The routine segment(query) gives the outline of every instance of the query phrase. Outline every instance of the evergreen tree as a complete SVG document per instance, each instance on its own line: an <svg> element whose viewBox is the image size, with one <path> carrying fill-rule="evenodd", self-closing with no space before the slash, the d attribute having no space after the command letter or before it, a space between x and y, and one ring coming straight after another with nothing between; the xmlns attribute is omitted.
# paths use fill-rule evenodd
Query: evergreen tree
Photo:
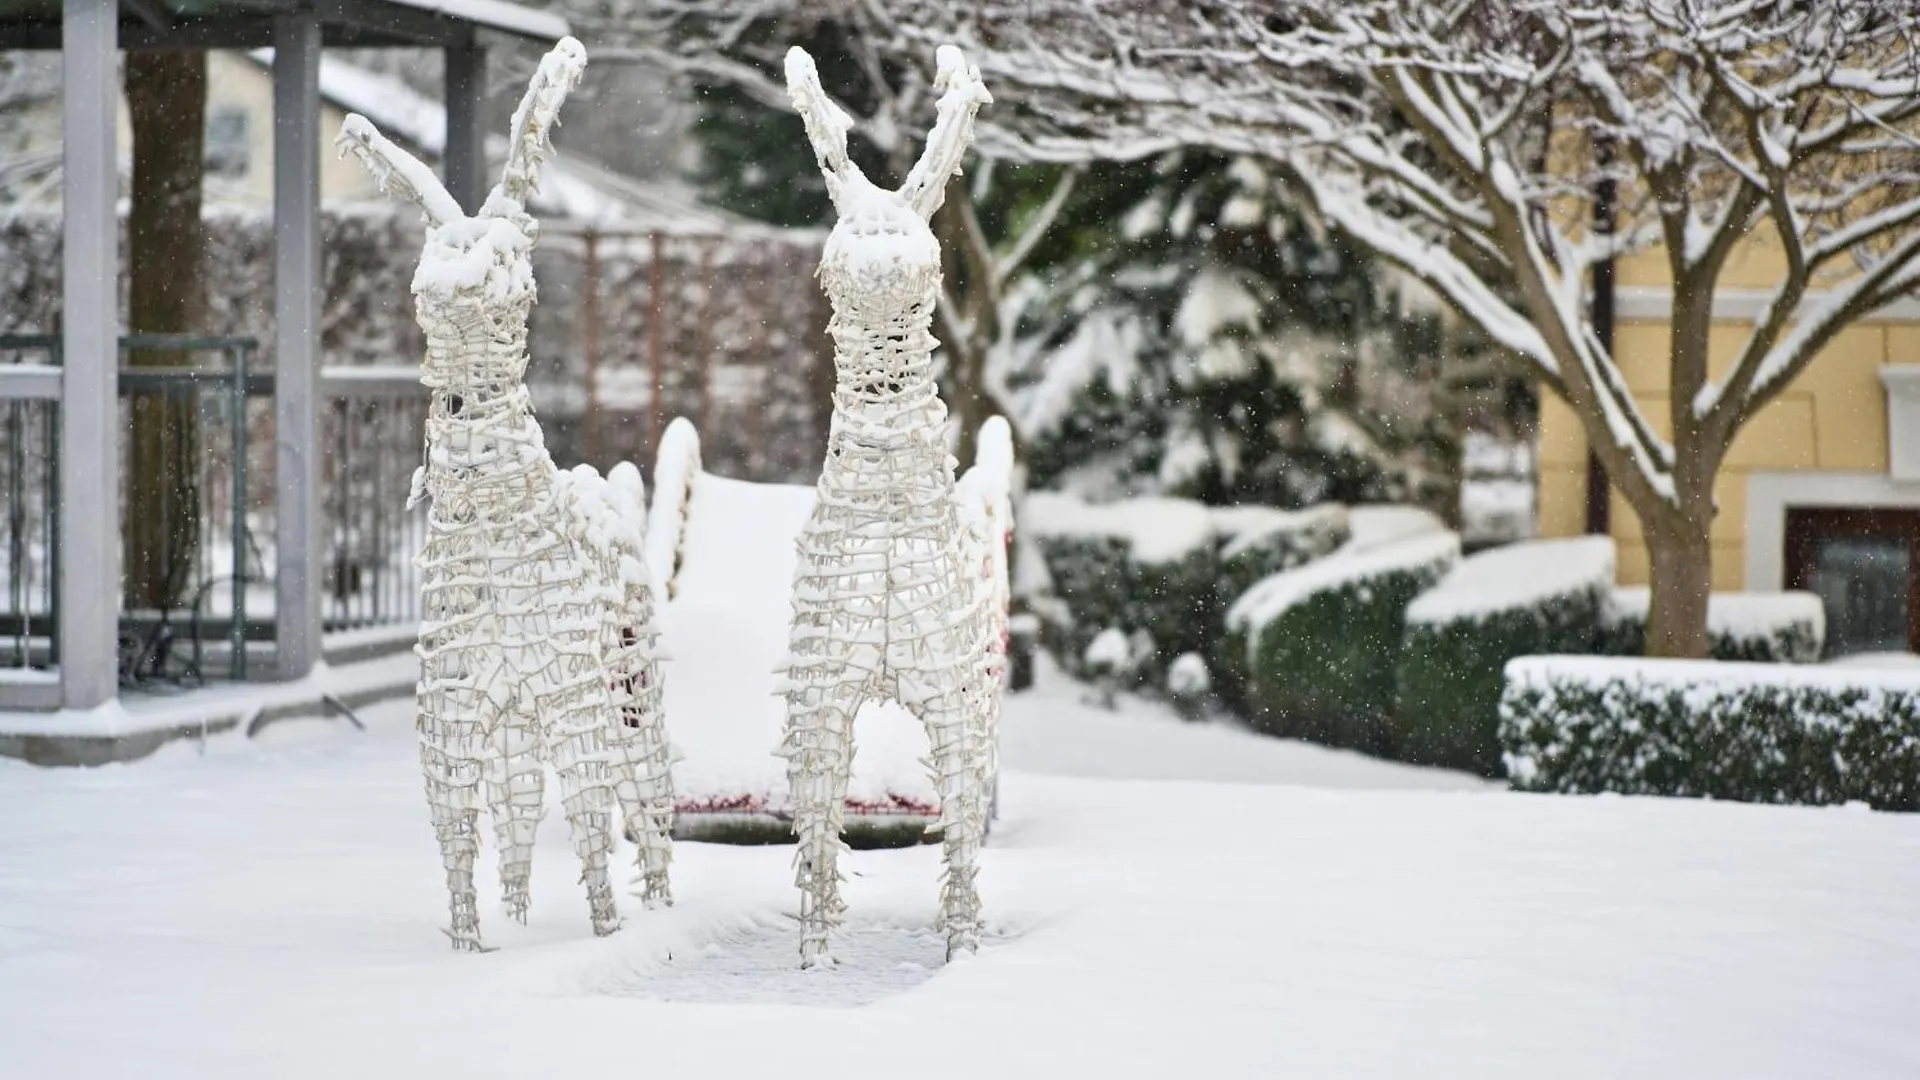
<svg viewBox="0 0 1920 1080"><path fill-rule="evenodd" d="M1173 153L1150 161L1100 169L1086 180L1023 290L1009 377L1023 400L1034 486L1069 486L1095 497L1156 493L1179 494L1218 504L1251 502L1290 507L1328 500L1347 502L1409 501L1451 512L1458 450L1440 361L1444 350L1470 347L1448 339L1439 310L1337 234L1318 228L1287 196L1285 184L1247 162L1204 153Z"/></svg>

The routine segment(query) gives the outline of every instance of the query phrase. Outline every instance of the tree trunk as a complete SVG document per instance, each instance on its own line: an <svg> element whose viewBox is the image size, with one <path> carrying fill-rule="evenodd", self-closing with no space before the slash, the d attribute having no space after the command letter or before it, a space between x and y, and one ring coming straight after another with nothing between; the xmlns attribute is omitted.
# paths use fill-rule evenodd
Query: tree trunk
<svg viewBox="0 0 1920 1080"><path fill-rule="evenodd" d="M1710 522L1692 524L1676 513L1673 520L1655 525L1643 514L1651 562L1650 607L1646 638L1646 654L1650 657L1707 659L1710 641L1707 626L1708 597L1711 591Z"/></svg>
<svg viewBox="0 0 1920 1080"><path fill-rule="evenodd" d="M129 330L138 333L193 333L201 328L204 312L203 276L205 241L201 218L206 65L204 53L192 51L135 51L126 55L126 87L132 130L133 169L129 235ZM136 394L132 399L123 553L126 605L130 608L165 609L176 606L190 587L200 529L199 453L194 394L184 387L176 394ZM188 366L204 359L185 352L151 350L132 353L128 362L134 367Z"/></svg>

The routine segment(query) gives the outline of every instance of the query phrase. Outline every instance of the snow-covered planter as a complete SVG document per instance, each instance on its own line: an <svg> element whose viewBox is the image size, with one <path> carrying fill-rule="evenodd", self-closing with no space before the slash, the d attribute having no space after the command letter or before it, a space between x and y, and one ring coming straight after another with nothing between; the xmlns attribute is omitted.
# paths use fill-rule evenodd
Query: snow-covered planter
<svg viewBox="0 0 1920 1080"><path fill-rule="evenodd" d="M1502 766L1497 734L1503 667L1513 657L1541 653L1583 653L1591 650L1599 631L1601 611L1614 582L1616 554L1613 541L1606 537L1581 537L1509 544L1470 556L1409 607L1398 672L1395 730L1399 756L1411 761L1500 776Z"/></svg>
<svg viewBox="0 0 1920 1080"><path fill-rule="evenodd" d="M1824 646L1825 622L1823 605L1817 595L1806 590L1772 593L1714 593L1709 597L1708 614L1710 654L1714 660L1789 663L1814 663L1820 660ZM1618 656L1644 656L1650 593L1644 586L1615 589L1603 610L1601 638L1596 652Z"/></svg>
<svg viewBox="0 0 1920 1080"><path fill-rule="evenodd" d="M1070 614L1070 622L1052 628L1056 651L1065 667L1080 672L1088 645L1106 627L1148 631L1159 645L1157 656L1146 663L1142 676L1155 677L1173 656L1206 649L1219 616L1217 542L1210 510L1197 502L1165 498L1142 498L1095 505L1066 494L1032 491L1024 500L1022 527L1035 539L1056 595Z"/></svg>
<svg viewBox="0 0 1920 1080"><path fill-rule="evenodd" d="M1351 546L1301 568L1265 578L1234 603L1227 616L1227 630L1240 645L1247 665L1247 692L1254 724L1271 733L1378 751L1388 749L1386 718L1391 708L1405 612L1416 596L1436 584L1459 560L1459 539L1452 533L1437 531L1362 550Z"/></svg>
<svg viewBox="0 0 1920 1080"><path fill-rule="evenodd" d="M1841 669L1794 665L1534 655L1509 662L1501 708L1500 738L1511 783L1517 789L1544 792L1646 794L1814 805L1862 802L1883 810L1920 810L1920 673L1895 669Z"/></svg>

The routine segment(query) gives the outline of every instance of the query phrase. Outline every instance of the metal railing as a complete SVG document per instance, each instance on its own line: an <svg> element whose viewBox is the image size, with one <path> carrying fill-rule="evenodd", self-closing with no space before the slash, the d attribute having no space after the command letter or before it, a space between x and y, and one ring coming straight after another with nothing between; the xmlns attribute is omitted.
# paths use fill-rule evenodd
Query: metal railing
<svg viewBox="0 0 1920 1080"><path fill-rule="evenodd" d="M177 498L192 498L190 544L160 606L131 604L123 586L119 642L124 685L187 684L248 677L250 661L271 649L274 636L274 375L255 370L253 339L144 334L123 336L120 349L217 355L217 366L125 366L118 377L123 419L121 524L134 504L131 454L154 449L134 446L134 409L166 401L189 439L162 448L190 464L187 477L156 503L150 485L140 506L166 515L182 513ZM324 631L410 625L418 620L418 579L413 557L424 537L424 511L404 509L413 469L421 462L427 398L412 367L328 368L322 370L322 501L326 539ZM42 335L0 335L0 493L6 496L0 533L0 669L50 669L57 665L60 339Z"/></svg>
<svg viewBox="0 0 1920 1080"><path fill-rule="evenodd" d="M118 379L123 421L121 528L127 537L135 505L144 514L158 510L164 526L183 521L192 527L184 559L166 569L161 603L138 603L123 592L121 611L121 678L125 684L203 683L218 672L236 680L246 678L249 639L272 638L271 622L248 621L248 586L271 581L257 557L250 569L248 555L258 551L249 524L249 459L256 451L249 433L248 395L271 387L249 377L258 343L252 338L133 333L120 338L121 351L217 355L224 363L214 367L175 365L121 368ZM147 454L191 457L174 483L140 484L141 470L157 468L157 462L134 460ZM158 407L168 412L141 420L139 411ZM139 445L143 428L159 445ZM174 506L176 497L193 501L190 508ZM161 542L169 546L181 538L167 535ZM209 645L222 643L225 653L215 653ZM187 445L174 445L183 434ZM212 666L223 659L224 671Z"/></svg>
<svg viewBox="0 0 1920 1080"><path fill-rule="evenodd" d="M422 464L428 399L415 366L332 367L323 371L323 518L328 528L323 630L336 631L418 623L420 612L418 570L414 560L425 541L425 509L406 507L414 469Z"/></svg>
<svg viewBox="0 0 1920 1080"><path fill-rule="evenodd" d="M57 663L57 637L54 633L55 587L58 575L58 536L59 346L19 344L0 336L0 488L5 493L3 549L0 558L0 669L44 669Z"/></svg>

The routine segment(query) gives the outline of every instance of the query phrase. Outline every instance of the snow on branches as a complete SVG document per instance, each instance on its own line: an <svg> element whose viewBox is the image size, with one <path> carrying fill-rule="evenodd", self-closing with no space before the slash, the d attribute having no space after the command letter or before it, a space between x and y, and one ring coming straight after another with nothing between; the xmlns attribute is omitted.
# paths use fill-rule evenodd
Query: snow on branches
<svg viewBox="0 0 1920 1080"><path fill-rule="evenodd" d="M391 192L412 201L428 218L427 237L412 289L427 347L420 379L430 392L425 465L416 472L410 500L430 500L422 573L418 727L426 790L450 893L450 937L457 950L481 949L473 875L483 801L495 821L506 910L524 922L529 901L530 861L550 764L556 772L597 935L617 929L618 913L608 875L616 803L637 846L644 903L669 903L671 789L650 581L641 557L642 495L638 471L623 463L604 478L587 465L561 473L548 456L525 383L527 320L534 295L531 255L538 224L526 211L560 106L580 75L586 57L579 43L567 37L543 60L515 114L506 170L477 215L469 217L426 167L356 114L346 119L338 142Z"/></svg>
<svg viewBox="0 0 1920 1080"><path fill-rule="evenodd" d="M1608 347L1593 332L1585 300L1590 271L1602 261L1661 244L1674 279L1673 398L1691 404L1671 433L1718 456L1738 428L1850 321L1920 285L1920 8L1888 0L1007 0L961 10L927 0L890 0L897 20L967 45L1010 103L981 133L992 153L1029 159L1137 158L1181 144L1255 155L1289 164L1328 221L1424 280L1581 411L1611 472L1637 505L1678 502L1676 464L1697 446L1674 447L1629 394ZM1706 367L1712 293L1736 244L1750 238L1784 253L1788 273L1772 289L1734 363L1718 379ZM1596 229L1595 203L1603 181L1614 189L1614 221Z"/></svg>

